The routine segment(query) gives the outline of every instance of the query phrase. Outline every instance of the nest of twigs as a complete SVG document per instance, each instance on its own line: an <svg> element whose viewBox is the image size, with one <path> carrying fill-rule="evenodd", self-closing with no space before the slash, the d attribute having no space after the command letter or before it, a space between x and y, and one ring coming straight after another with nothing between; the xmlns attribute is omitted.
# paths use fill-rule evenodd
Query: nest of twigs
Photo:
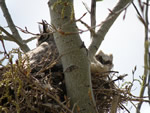
<svg viewBox="0 0 150 113"><path fill-rule="evenodd" d="M48 68L45 64L45 66L41 66L39 62L34 68L29 67L31 66L25 68L24 62L20 56L19 59L13 64L11 60L12 59L9 59L9 63L7 66L0 68L0 112L3 113L69 113L68 109L70 109L69 99L67 99L65 86L63 70L61 65L57 65L56 61L55 60L49 61ZM115 86L114 81L111 77L109 77L110 73L111 72L107 73L92 74L92 81L94 94L96 101L97 108L100 113L105 112L103 113L108 112L112 110L114 99L117 96L118 101L115 100L116 103L117 101L117 107L123 108L122 104L127 98L126 91L120 89Z"/></svg>

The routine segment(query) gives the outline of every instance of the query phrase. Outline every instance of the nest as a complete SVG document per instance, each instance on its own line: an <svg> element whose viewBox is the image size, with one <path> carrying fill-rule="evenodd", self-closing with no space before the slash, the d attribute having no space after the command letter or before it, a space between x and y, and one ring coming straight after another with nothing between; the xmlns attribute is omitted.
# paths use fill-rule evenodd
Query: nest
<svg viewBox="0 0 150 113"><path fill-rule="evenodd" d="M0 74L1 72L0 79L0 112L3 113L68 113L70 108L70 103L68 98L67 97L64 79L64 75L63 70L61 65L57 65L57 60L55 59L51 60L47 59L43 60L45 63L50 62L46 65L41 65L42 63L41 62L33 67L32 68L29 66L25 68L25 64L23 60L19 57L15 64L12 64L10 60L10 62L7 66L0 68ZM110 73L98 73L92 74L92 78L93 90L96 101L97 108L99 112L100 113L104 113L108 112L113 109L112 108L114 104L112 104L117 95L118 98L119 96L117 103L117 107L123 109L122 107L122 103L126 101L127 101L126 91L119 89L115 84L113 79L108 76L113 73L108 72Z"/></svg>

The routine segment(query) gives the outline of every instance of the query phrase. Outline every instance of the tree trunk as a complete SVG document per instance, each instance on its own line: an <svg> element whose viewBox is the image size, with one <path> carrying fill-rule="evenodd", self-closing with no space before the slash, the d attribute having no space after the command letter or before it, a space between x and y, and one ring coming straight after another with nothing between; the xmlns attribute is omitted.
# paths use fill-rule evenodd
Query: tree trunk
<svg viewBox="0 0 150 113"><path fill-rule="evenodd" d="M54 36L55 40L63 66L63 68L65 76L65 80L67 91L67 95L70 99L71 104L72 108L75 107L75 111L77 112L77 111L81 113L96 113L95 103L93 95L92 88L90 70L90 61L88 55L87 49L85 47L83 42L81 41L74 18L73 0L49 0L49 6L51 17L51 22L55 30L54 32Z"/></svg>

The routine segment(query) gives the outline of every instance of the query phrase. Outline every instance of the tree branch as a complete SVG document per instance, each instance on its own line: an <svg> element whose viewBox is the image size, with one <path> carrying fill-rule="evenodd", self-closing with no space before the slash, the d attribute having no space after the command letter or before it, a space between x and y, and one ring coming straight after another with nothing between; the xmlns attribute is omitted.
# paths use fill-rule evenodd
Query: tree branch
<svg viewBox="0 0 150 113"><path fill-rule="evenodd" d="M150 95L149 96L150 91L149 92L150 88L149 84L150 86L149 80L150 82L150 73L149 68L150 64L149 60L150 62L149 44L149 38L148 40L149 36L149 30L148 32L149 27L149 23L148 19L149 21L148 15L149 13L148 12L149 8L148 3L149 5L149 0L146 0L146 1L145 11L142 12L144 16L145 14L144 20L145 26L144 24L145 28L145 35L144 50L145 48L144 53L144 71L142 79L142 85L140 90L140 94L139 97L142 98L143 98L146 86L147 83L148 85L148 95L149 97ZM136 113L140 113L140 110L143 102L142 101L138 103L137 109ZM148 79L148 84L147 81L147 77ZM140 10L142 11L142 9ZM150 97L149 98L150 100Z"/></svg>
<svg viewBox="0 0 150 113"><path fill-rule="evenodd" d="M92 32L91 33L91 37L92 39L95 33L95 29L96 21L96 0L91 0L91 15L90 13L91 19L91 28L94 28L92 30L94 31Z"/></svg>
<svg viewBox="0 0 150 113"><path fill-rule="evenodd" d="M0 26L0 31L1 31L7 35L7 36L0 35L1 38L8 41L12 41L16 43L19 43L17 39L3 28L3 27ZM32 37L26 40L22 40L24 44L25 43L26 44L31 41L37 39L37 37Z"/></svg>
<svg viewBox="0 0 150 113"><path fill-rule="evenodd" d="M83 4L88 13L91 14L90 10L88 6L85 2L82 1Z"/></svg>
<svg viewBox="0 0 150 113"><path fill-rule="evenodd" d="M104 22L101 23L101 26L97 33L96 33L92 39L92 41L88 49L89 50L90 58L93 59L93 58L102 42L103 41L105 36L108 31L119 15L124 9L128 7L133 0L119 0L119 1L112 11L110 13L107 18L106 18Z"/></svg>
<svg viewBox="0 0 150 113"><path fill-rule="evenodd" d="M0 35L0 38L4 39L2 40L13 41L13 42L15 41L11 38L7 36Z"/></svg>
<svg viewBox="0 0 150 113"><path fill-rule="evenodd" d="M8 10L6 4L5 5L5 0L0 0L0 5L3 12L6 20L10 29L12 33L13 37L15 37L16 40L15 41L17 40L17 42L16 42L20 47L22 50L22 51L26 52L30 50L28 46L24 43L23 43L22 39L17 30L13 22Z"/></svg>
<svg viewBox="0 0 150 113"><path fill-rule="evenodd" d="M33 40L37 39L37 37L32 37L26 40L23 40L23 42L27 44L29 42Z"/></svg>
<svg viewBox="0 0 150 113"><path fill-rule="evenodd" d="M13 41L17 43L19 43L19 41L12 35L8 32L2 27L0 25L0 31L1 31L7 35L8 36L2 36L2 37L4 40Z"/></svg>
<svg viewBox="0 0 150 113"><path fill-rule="evenodd" d="M119 100L120 96L119 95L115 95L113 98L111 110L111 113L117 113L117 109L119 104Z"/></svg>

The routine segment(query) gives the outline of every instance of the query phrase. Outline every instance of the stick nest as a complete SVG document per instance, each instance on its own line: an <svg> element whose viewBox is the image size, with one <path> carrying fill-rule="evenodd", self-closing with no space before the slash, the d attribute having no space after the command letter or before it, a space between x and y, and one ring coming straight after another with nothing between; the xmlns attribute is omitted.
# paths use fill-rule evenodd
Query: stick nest
<svg viewBox="0 0 150 113"><path fill-rule="evenodd" d="M38 64L31 68L30 66L25 66L25 62L27 62L21 56L19 51L15 49L15 54L16 52L18 56L18 60L14 63L11 62L13 62L11 58L9 57L9 61L7 65L0 68L0 112L3 113L69 113L70 109L70 102L68 98L67 97L64 79L64 75L63 70L61 65L57 65L57 60L55 59L49 60L51 59L45 59L38 63ZM122 105L125 101L129 100L128 90L126 89L122 89L122 90L115 85L114 80L109 76L113 74L109 72L110 73L98 73L92 74L92 81L94 94L96 101L96 106L98 110L100 113L105 112L103 113L108 112L112 109L112 104L114 101L114 97L118 96L119 98L117 103L117 107L123 109L124 109ZM8 55L12 56L13 51ZM47 65L42 65L43 63Z"/></svg>

